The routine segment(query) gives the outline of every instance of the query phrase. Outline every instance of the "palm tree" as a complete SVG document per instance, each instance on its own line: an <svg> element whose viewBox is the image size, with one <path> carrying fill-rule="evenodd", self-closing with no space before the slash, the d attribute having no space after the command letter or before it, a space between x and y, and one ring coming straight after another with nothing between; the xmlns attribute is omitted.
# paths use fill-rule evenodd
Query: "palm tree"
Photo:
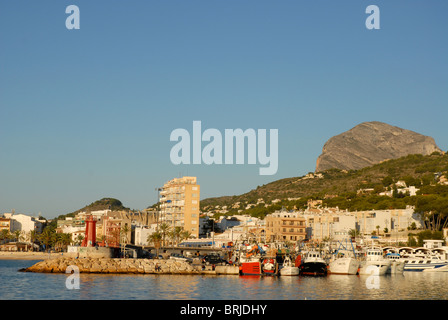
<svg viewBox="0 0 448 320"><path fill-rule="evenodd" d="M148 243L153 243L156 250L156 255L158 259L159 256L159 251L161 242L163 238L161 233L159 232L155 232L151 234L150 234L147 239Z"/></svg>
<svg viewBox="0 0 448 320"><path fill-rule="evenodd" d="M0 239L5 240L10 238L10 231L6 229L2 229L0 235Z"/></svg>
<svg viewBox="0 0 448 320"><path fill-rule="evenodd" d="M127 223L123 225L120 230L121 238L122 241L120 241L122 245L122 252L124 258L125 256L125 248L128 242L128 233L130 229L129 228L128 224Z"/></svg>
<svg viewBox="0 0 448 320"><path fill-rule="evenodd" d="M45 228L43 232L39 235L39 240L44 244L46 249L49 250L51 245L53 244L55 236L54 238L54 231L49 228Z"/></svg>
<svg viewBox="0 0 448 320"><path fill-rule="evenodd" d="M23 237L22 232L21 230L15 230L13 233L14 238L16 242L20 242L21 238L23 241Z"/></svg>
<svg viewBox="0 0 448 320"><path fill-rule="evenodd" d="M34 243L37 238L37 234L36 230L31 230L29 233L29 240L31 244L32 249L30 250L34 251Z"/></svg>
<svg viewBox="0 0 448 320"><path fill-rule="evenodd" d="M120 230L121 236L123 241L125 245L128 243L128 234L130 230L130 229L127 223L123 225Z"/></svg>
<svg viewBox="0 0 448 320"><path fill-rule="evenodd" d="M78 245L81 244L85 237L84 235L80 234L79 233L76 239L76 242Z"/></svg>
<svg viewBox="0 0 448 320"><path fill-rule="evenodd" d="M183 228L178 226L179 227L175 227L170 233L173 241L173 247L176 243L176 246L180 241L180 239Z"/></svg>
<svg viewBox="0 0 448 320"><path fill-rule="evenodd" d="M72 242L72 238L71 234L67 233L63 233L61 234L60 235L60 242L65 249L67 249L67 246L71 244Z"/></svg>
<svg viewBox="0 0 448 320"><path fill-rule="evenodd" d="M97 237L97 242L103 243L103 245L104 245L106 238L106 236L104 235L100 235L102 236Z"/></svg>
<svg viewBox="0 0 448 320"><path fill-rule="evenodd" d="M191 234L191 232L186 230L183 230L180 234L180 242L182 242L182 241L190 238Z"/></svg>
<svg viewBox="0 0 448 320"><path fill-rule="evenodd" d="M162 245L165 246L165 239L169 231L170 227L167 223L163 223L159 225L159 231L162 237Z"/></svg>

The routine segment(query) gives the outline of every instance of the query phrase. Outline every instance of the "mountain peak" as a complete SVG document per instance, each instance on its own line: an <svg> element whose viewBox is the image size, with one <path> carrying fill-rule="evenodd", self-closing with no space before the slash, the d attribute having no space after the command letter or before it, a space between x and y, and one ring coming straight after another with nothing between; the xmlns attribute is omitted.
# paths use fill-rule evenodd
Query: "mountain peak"
<svg viewBox="0 0 448 320"><path fill-rule="evenodd" d="M323 171L333 168L348 170L356 170L379 163L386 160L395 159L411 154L417 154L428 155L436 151L443 152L436 144L433 138L408 130L377 121L371 122L363 122L349 130L342 133L331 138L324 144L322 153L318 158L316 164L316 172Z"/></svg>

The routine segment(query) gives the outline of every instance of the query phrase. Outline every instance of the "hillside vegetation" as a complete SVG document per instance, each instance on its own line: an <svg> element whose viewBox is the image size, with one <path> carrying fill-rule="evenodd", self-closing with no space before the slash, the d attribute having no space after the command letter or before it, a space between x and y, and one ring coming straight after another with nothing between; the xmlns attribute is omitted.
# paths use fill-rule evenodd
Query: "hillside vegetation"
<svg viewBox="0 0 448 320"><path fill-rule="evenodd" d="M324 206L337 207L351 211L362 210L404 208L408 205L416 206L416 211L426 215L428 219L428 227L432 224L440 229L448 213L448 185L441 184L448 175L448 155L435 152L429 156L417 155L410 155L398 159L390 160L362 169L349 171L334 169L327 170L318 174L311 173L305 176L278 180L262 186L242 195L212 198L201 200L201 211L222 212L223 206L229 215L237 213L261 217L283 207L287 209L302 209L306 207L309 199L321 199ZM382 192L397 188L395 184L399 181L404 181L408 187L413 186L420 189L415 197L405 193L394 192L392 196L378 195ZM251 208L247 208L249 204L253 204ZM364 189L366 192L357 192Z"/></svg>
<svg viewBox="0 0 448 320"><path fill-rule="evenodd" d="M123 206L122 202L120 200L113 198L103 198L101 199L96 201L91 203L92 204L87 205L82 208L70 213L58 216L55 220L59 219L63 219L66 217L74 217L77 213L82 212L89 212L109 209L113 211L119 211L124 210L128 212L129 208Z"/></svg>

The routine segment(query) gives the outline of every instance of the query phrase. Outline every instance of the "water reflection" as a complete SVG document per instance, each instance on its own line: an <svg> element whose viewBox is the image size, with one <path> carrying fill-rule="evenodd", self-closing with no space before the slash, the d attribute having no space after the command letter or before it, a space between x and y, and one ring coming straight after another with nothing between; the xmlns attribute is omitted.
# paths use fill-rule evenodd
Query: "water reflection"
<svg viewBox="0 0 448 320"><path fill-rule="evenodd" d="M448 273L415 272L406 272L401 275L393 275L379 276L378 288L370 288L367 284L369 276L341 275L329 275L325 277L301 277L297 276L283 277L238 276L234 275L225 276L171 275L114 275L80 274L80 290L70 290L65 287L68 274L45 274L16 272L24 266L17 262L10 262L0 261L0 282L2 286L0 293L0 299L12 299L31 300L38 299L91 300L95 299L118 300L144 299L151 300L306 300L448 300Z"/></svg>

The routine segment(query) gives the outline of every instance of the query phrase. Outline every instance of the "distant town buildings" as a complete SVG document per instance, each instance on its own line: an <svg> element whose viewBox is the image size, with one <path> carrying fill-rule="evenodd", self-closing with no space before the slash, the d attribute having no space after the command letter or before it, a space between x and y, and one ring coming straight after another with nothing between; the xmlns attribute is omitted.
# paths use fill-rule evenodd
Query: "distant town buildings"
<svg viewBox="0 0 448 320"><path fill-rule="evenodd" d="M73 216L58 220L56 232L70 234L73 244L80 244L85 235L87 219L93 218L95 221L97 245L108 247L117 247L124 243L145 246L151 246L150 236L156 232L161 232L161 225L168 226L172 230L177 227L184 231L189 231L190 239L180 239L189 243L212 243L226 245L231 242L247 240L252 237L258 241L269 242L279 241L284 242L343 240L354 236L379 235L390 237L401 235L400 240L406 241L408 228L422 229L424 225L419 215L414 212L414 208L409 206L405 209L371 210L349 212L338 208L323 207L323 200L309 199L305 210L278 210L261 218L240 214L244 209L266 207L277 205L284 200L276 199L266 202L263 198L253 199L254 203L239 202L226 206L214 206L207 212L200 213L200 186L197 182L197 178L187 176L170 180L159 189L158 206L135 212L104 210L80 212ZM34 230L37 234L41 233L46 221L22 214L6 213L0 216L0 232L29 232ZM405 181L399 181L379 195L394 196L393 192L404 193L414 196L419 190L413 186L406 186ZM175 239L167 232L164 236L164 243L177 244L179 239ZM360 189L357 193L366 193L375 192L375 189ZM309 174L304 179L318 179L322 176ZM333 198L337 195L326 194L324 198ZM448 229L444 229L444 237L448 239ZM440 175L440 182L445 183L445 177ZM289 202L301 198L288 198ZM219 218L215 218L214 214L220 214Z"/></svg>
<svg viewBox="0 0 448 320"><path fill-rule="evenodd" d="M281 211L277 211L265 217L265 221L266 239L272 242L275 241L286 241L293 242L302 241L306 239L306 220L303 215L296 211L290 211L283 210Z"/></svg>

